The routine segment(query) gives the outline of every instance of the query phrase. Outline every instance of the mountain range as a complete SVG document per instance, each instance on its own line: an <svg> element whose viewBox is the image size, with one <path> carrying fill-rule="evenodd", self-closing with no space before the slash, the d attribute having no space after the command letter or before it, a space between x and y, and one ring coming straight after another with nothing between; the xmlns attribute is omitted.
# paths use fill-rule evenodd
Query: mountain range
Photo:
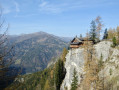
<svg viewBox="0 0 119 90"><path fill-rule="evenodd" d="M60 37L53 35L43 32L36 32L38 33L26 34L18 36L9 36L9 39L12 44L15 44L15 58L14 56L15 61L14 66L19 67L21 67L24 71L23 75L24 74L36 72L42 70L46 68L48 64L48 62L54 58L55 58L59 57L64 47L68 48L68 45L67 40L68 42L70 38L65 39L67 38Z"/></svg>

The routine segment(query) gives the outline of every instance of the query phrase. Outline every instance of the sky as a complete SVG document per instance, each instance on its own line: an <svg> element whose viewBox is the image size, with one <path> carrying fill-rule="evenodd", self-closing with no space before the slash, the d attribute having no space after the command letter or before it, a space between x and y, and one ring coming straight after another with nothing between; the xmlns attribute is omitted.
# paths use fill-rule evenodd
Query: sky
<svg viewBox="0 0 119 90"><path fill-rule="evenodd" d="M9 24L10 25L9 30L9 34L12 35L16 35L32 33L42 31L59 36L68 37L73 37L77 35L78 36L81 34L85 35L86 32L90 30L90 25L91 21L95 19L97 16L101 16L102 20L104 25L103 30L106 28L116 28L119 24L119 0L0 0L0 7L1 7L3 12L3 16L6 22L5 24Z"/></svg>

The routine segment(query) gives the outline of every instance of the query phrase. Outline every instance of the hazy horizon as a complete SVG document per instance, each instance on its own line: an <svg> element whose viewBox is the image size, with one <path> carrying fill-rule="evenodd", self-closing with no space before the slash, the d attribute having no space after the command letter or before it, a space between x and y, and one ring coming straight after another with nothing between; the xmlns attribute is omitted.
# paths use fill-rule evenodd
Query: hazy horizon
<svg viewBox="0 0 119 90"><path fill-rule="evenodd" d="M14 36L19 36L32 34L38 33L42 32L47 34L56 36L61 37L66 37L64 36L60 36L59 34L59 36L54 34L42 31L35 32L27 33L14 34L9 34L9 29L7 35ZM70 37L66 36L68 38L73 38L71 37ZM74 37L77 36L76 34ZM79 36L78 35L78 37L79 37Z"/></svg>

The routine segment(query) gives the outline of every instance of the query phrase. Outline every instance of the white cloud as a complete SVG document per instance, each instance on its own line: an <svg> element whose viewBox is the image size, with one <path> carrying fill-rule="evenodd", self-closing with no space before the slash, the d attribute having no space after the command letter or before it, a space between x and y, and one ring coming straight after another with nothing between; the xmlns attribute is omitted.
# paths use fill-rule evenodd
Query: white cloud
<svg viewBox="0 0 119 90"><path fill-rule="evenodd" d="M14 5L15 5L16 12L20 12L19 5L16 1L14 1Z"/></svg>
<svg viewBox="0 0 119 90"><path fill-rule="evenodd" d="M51 13L58 13L62 12L62 10L61 5L58 5L52 4L48 2L45 1L40 4L39 5L39 10L44 12Z"/></svg>
<svg viewBox="0 0 119 90"><path fill-rule="evenodd" d="M15 1L13 0L11 2L8 0L5 1L7 2L3 2L0 4L3 10L3 14L8 14L12 12L18 12L16 13L20 12L19 4ZM5 3L8 2L10 3Z"/></svg>
<svg viewBox="0 0 119 90"><path fill-rule="evenodd" d="M76 9L89 8L93 8L105 6L111 5L109 3L113 4L111 3L113 2L109 2L108 0L98 0L100 1L96 0L91 0L89 3L89 0L68 0L70 1L66 0L61 0L61 2L59 3L54 2L56 1L53 2L42 0L41 1L39 5L39 10L45 13L62 13L62 12Z"/></svg>
<svg viewBox="0 0 119 90"><path fill-rule="evenodd" d="M43 7L47 5L48 3L49 2L44 2L40 4L39 7Z"/></svg>
<svg viewBox="0 0 119 90"><path fill-rule="evenodd" d="M19 15L16 14L14 17L17 18L21 18L30 17L38 15L39 14L31 14Z"/></svg>
<svg viewBox="0 0 119 90"><path fill-rule="evenodd" d="M79 9L87 7L89 7L89 5L85 4L85 1L79 0L81 1L77 1L77 0L73 2L69 2L55 3L42 0L39 5L39 10L45 13L62 13L62 12L74 9Z"/></svg>

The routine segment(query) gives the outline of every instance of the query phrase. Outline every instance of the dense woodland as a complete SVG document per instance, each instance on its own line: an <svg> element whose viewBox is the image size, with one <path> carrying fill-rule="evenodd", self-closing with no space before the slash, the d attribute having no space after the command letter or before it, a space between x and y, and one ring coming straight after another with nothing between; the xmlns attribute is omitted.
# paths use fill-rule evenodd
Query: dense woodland
<svg viewBox="0 0 119 90"><path fill-rule="evenodd" d="M60 85L61 85L63 80L65 76L66 70L65 72L64 64L65 60L64 56L65 57L67 53L67 51L65 47L64 49L61 56L58 60L57 63L42 71L34 73L34 74L25 75L21 75L17 77L15 82L14 82L5 89L5 90L10 89L12 90L16 88L19 90L25 89L28 90L40 90L38 89L43 90L60 90Z"/></svg>

